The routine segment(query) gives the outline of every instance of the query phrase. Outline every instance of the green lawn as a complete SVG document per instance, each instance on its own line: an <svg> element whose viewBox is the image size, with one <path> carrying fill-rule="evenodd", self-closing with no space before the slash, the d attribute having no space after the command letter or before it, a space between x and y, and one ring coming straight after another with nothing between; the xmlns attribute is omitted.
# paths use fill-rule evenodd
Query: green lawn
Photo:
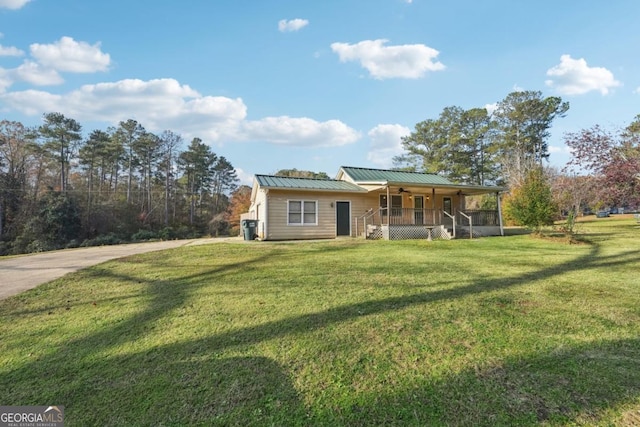
<svg viewBox="0 0 640 427"><path fill-rule="evenodd" d="M66 426L202 425L347 426L396 425L640 425L640 228L633 219L611 218L580 223L586 244L571 244L526 235L451 241L383 241L343 240L314 243L256 243L195 246L121 259L73 274L0 303L0 405L65 405Z"/></svg>

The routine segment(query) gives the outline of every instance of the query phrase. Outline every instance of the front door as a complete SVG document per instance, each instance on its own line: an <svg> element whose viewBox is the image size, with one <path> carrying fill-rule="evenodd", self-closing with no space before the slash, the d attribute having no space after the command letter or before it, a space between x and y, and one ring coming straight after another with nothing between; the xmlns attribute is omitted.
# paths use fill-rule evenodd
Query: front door
<svg viewBox="0 0 640 427"><path fill-rule="evenodd" d="M447 213L452 216L453 216L453 209L452 198L450 197L443 197L443 211ZM444 224L448 227L452 227L453 225L453 220L450 216L444 215L443 216L443 224Z"/></svg>
<svg viewBox="0 0 640 427"><path fill-rule="evenodd" d="M350 202L346 201L340 201L336 203L336 212L337 232L337 236L351 236L350 206Z"/></svg>
<svg viewBox="0 0 640 427"><path fill-rule="evenodd" d="M414 223L418 225L423 225L424 223L424 198L425 197L416 195L415 197L414 195Z"/></svg>
<svg viewBox="0 0 640 427"><path fill-rule="evenodd" d="M402 208L403 207L402 202L402 195L391 195L391 211L392 223L397 223L401 224L402 222L403 211Z"/></svg>

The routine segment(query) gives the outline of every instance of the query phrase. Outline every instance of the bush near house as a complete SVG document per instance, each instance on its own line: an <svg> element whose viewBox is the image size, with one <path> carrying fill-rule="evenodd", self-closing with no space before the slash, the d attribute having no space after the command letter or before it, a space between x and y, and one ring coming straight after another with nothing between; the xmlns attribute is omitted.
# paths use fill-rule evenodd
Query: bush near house
<svg viewBox="0 0 640 427"><path fill-rule="evenodd" d="M533 168L527 175L522 185L511 190L511 195L506 201L505 208L506 216L510 219L514 221L516 225L523 225L539 234L543 226L552 225L557 215L558 209L553 200L551 188L545 176L542 168Z"/></svg>

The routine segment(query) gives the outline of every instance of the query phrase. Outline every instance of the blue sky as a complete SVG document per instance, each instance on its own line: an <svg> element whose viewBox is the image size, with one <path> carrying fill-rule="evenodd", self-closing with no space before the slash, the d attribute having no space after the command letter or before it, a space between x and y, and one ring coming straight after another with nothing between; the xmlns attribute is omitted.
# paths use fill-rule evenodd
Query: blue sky
<svg viewBox="0 0 640 427"><path fill-rule="evenodd" d="M490 107L514 90L541 90L545 96L560 96L571 104L567 117L557 121L551 132L551 164L561 167L569 159L561 135L597 124L613 129L627 125L640 111L640 2L636 0L571 0L563 1L463 0L455 1L411 0L321 1L197 0L179 1L0 0L0 118L39 126L43 113L57 111L82 123L85 134L133 117L153 133L169 129L182 135L186 144L194 137L199 137L236 167L244 183L249 183L254 173L273 173L284 167L326 172L333 177L339 166L390 167L392 157L401 152L400 141L419 121L437 117L445 106Z"/></svg>

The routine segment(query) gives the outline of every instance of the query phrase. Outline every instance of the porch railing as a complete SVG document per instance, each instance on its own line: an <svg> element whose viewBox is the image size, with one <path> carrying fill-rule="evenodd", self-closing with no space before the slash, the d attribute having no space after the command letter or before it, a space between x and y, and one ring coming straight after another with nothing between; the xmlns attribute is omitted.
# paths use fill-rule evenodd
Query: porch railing
<svg viewBox="0 0 640 427"><path fill-rule="evenodd" d="M440 210L434 209L393 208L379 208L381 224L387 224L387 220L390 225L438 225L442 223L442 215ZM388 214L390 218L386 218Z"/></svg>
<svg viewBox="0 0 640 427"><path fill-rule="evenodd" d="M449 215L445 212L439 209L386 208L380 208L378 209L370 209L362 215L356 218L356 228L359 229L359 224L365 224L376 225L387 224L387 216L389 211L390 216L388 222L391 225L445 225L452 226L455 218L456 225L461 225L468 226L470 221L475 226L499 226L500 222L497 211L482 209L467 209L462 211L458 211L453 215Z"/></svg>
<svg viewBox="0 0 640 427"><path fill-rule="evenodd" d="M380 226L388 224L392 226L407 226L443 227L456 238L459 233L466 234L467 230L473 239L475 227L492 226L500 226L500 212L483 209L457 210L452 214L440 209L385 208L371 208L362 215L356 218L356 235L362 234L366 238L382 230ZM416 227L407 227L408 230Z"/></svg>
<svg viewBox="0 0 640 427"><path fill-rule="evenodd" d="M459 216L458 219L458 225L466 225L470 222L467 218L471 218L471 221L474 226L499 226L499 216L498 211L490 210L466 210L462 211L465 214L466 218Z"/></svg>
<svg viewBox="0 0 640 427"><path fill-rule="evenodd" d="M499 212L490 210L471 210L457 211L453 215L439 209L390 208L381 208L377 209L370 209L362 215L356 218L356 233L361 232L360 223L365 230L367 225L414 225L422 225L429 226L444 225L448 228L452 228L456 225L461 226L469 226L471 223L474 226L499 226Z"/></svg>

